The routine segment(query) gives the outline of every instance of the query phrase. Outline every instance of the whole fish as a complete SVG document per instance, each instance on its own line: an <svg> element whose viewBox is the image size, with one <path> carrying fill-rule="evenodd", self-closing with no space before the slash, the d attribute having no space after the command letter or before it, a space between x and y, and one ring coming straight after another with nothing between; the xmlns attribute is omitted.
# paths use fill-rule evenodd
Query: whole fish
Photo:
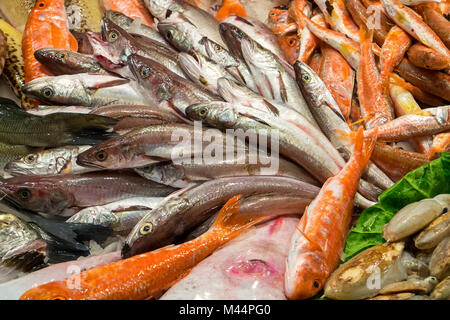
<svg viewBox="0 0 450 320"><path fill-rule="evenodd" d="M68 219L66 222L79 223L87 223L111 227L115 233L125 235L125 237L137 223L164 199L159 197L147 198L142 197L140 198L131 198L114 202L101 206L96 206L83 209Z"/></svg>
<svg viewBox="0 0 450 320"><path fill-rule="evenodd" d="M181 163L165 162L161 162L144 167L134 169L137 173L149 180L179 188L187 187L190 184L219 178L237 176L271 175L291 177L318 186L318 182L308 173L300 167L282 158L279 159L278 168L275 173L264 163L270 163L271 160L269 156L265 156L260 153L258 163L252 163L249 158L249 154L236 154L230 159L225 159L211 163L192 163L189 161L181 159Z"/></svg>
<svg viewBox="0 0 450 320"><path fill-rule="evenodd" d="M5 166L5 172L6 172L13 176L49 175L84 173L92 170L88 168L82 167L76 164L77 155L89 149L92 146L66 146L61 148L49 149L32 153L27 152L23 157L14 159Z"/></svg>
<svg viewBox="0 0 450 320"><path fill-rule="evenodd" d="M285 292L287 297L291 299L304 299L311 298L323 288L327 279L337 267L343 250L350 225L353 208L353 198L356 193L359 179L371 155L376 139L363 139L363 129L360 127L355 140L352 155L347 163L340 173L326 181L319 194L305 211L291 240L291 245L286 265L285 282Z"/></svg>
<svg viewBox="0 0 450 320"><path fill-rule="evenodd" d="M7 49L8 51L3 74L16 96L20 99L22 108L26 109L30 109L34 106L31 100L23 93L22 88L25 82L24 60L22 54L22 34L2 19L0 19L0 29L6 37Z"/></svg>
<svg viewBox="0 0 450 320"><path fill-rule="evenodd" d="M167 45L167 43L158 31L153 28L146 25L139 19L133 19L119 11L109 10L105 12L105 17L126 31L132 34L136 35L140 35L162 43Z"/></svg>
<svg viewBox="0 0 450 320"><path fill-rule="evenodd" d="M438 52L450 59L450 51L442 41L436 34L421 18L414 10L404 5L398 0L380 0L383 6L387 15L400 27L416 39L425 45L434 49Z"/></svg>
<svg viewBox="0 0 450 320"><path fill-rule="evenodd" d="M51 74L34 56L35 51L42 48L53 48L77 51L78 47L77 41L69 31L67 16L64 4L64 0L38 0L28 17L22 41L22 51L25 64L25 84L34 79L51 75Z"/></svg>
<svg viewBox="0 0 450 320"><path fill-rule="evenodd" d="M322 131L336 148L341 151L345 159L349 159L351 154L351 147L348 142L341 138L339 132L352 132L349 127L336 102L320 78L307 64L300 62L296 62L294 68L297 74L297 82L304 96L307 100L316 119L321 127ZM368 180L385 189L389 188L394 184L378 167L369 161L363 175Z"/></svg>
<svg viewBox="0 0 450 320"><path fill-rule="evenodd" d="M166 247L101 267L95 268L80 274L81 280L77 289L72 289L63 281L49 283L30 290L21 296L22 300L33 299L85 299L139 299L156 298L165 290L178 281L187 272L225 243L239 235L244 230L264 219L248 215L237 215L239 207L236 203L238 196L229 200L222 209L215 223L207 233L191 241L179 245Z"/></svg>
<svg viewBox="0 0 450 320"><path fill-rule="evenodd" d="M36 116L28 113L18 107L15 103L8 99L0 98L0 113L2 116L0 120L1 125L0 132L0 141L14 145L25 145L33 147L55 147L67 144L94 144L107 138L114 136L114 133L107 132L117 121L117 120L101 116L82 114L56 113L45 116Z"/></svg>
<svg viewBox="0 0 450 320"><path fill-rule="evenodd" d="M7 174L4 169L7 164L12 161L16 160L21 157L27 154L34 149L24 145L13 145L5 144L0 142L0 177L5 177L5 174Z"/></svg>
<svg viewBox="0 0 450 320"><path fill-rule="evenodd" d="M405 57L398 66L396 70L405 80L411 83L424 91L432 94L442 98L450 102L450 76L442 72L420 68L413 65L408 61Z"/></svg>
<svg viewBox="0 0 450 320"><path fill-rule="evenodd" d="M143 24L152 27L154 24L152 17L146 8L142 0L101 0L100 5L104 12L111 10L117 11L122 13L131 18L136 19L140 19Z"/></svg>
<svg viewBox="0 0 450 320"><path fill-rule="evenodd" d="M111 74L105 70L93 55L88 55L68 50L48 48L35 50L34 57L54 75L59 75L83 73Z"/></svg>
<svg viewBox="0 0 450 320"><path fill-rule="evenodd" d="M253 40L242 31L230 24L223 22L220 26L221 33L229 46L234 48L234 50L239 50L250 69L255 81L257 87L262 96L284 104L303 115L312 125L317 125L305 101L295 82L293 71L290 65L286 68L275 55L263 47L257 42Z"/></svg>
<svg viewBox="0 0 450 320"><path fill-rule="evenodd" d="M443 55L432 49L423 45L416 43L407 51L408 60L414 65L418 67L434 70L439 70L447 68L450 66L450 59L449 59Z"/></svg>
<svg viewBox="0 0 450 320"><path fill-rule="evenodd" d="M28 83L23 87L23 91L26 95L39 100L45 103L65 105L75 105L93 108L106 105L145 105L148 101L137 91L136 82L113 76L96 74L82 73L83 74L66 75L38 78Z"/></svg>
<svg viewBox="0 0 450 320"><path fill-rule="evenodd" d="M0 299L5 300L18 300L23 293L37 286L54 281L62 281L70 275L79 273L82 271L91 269L100 266L116 262L120 260L120 251L114 251L116 252L107 253L97 256L93 256L73 261L64 262L49 266L8 282L0 284Z"/></svg>
<svg viewBox="0 0 450 320"><path fill-rule="evenodd" d="M167 108L172 108L181 114L184 114L184 110L191 104L205 102L221 100L219 97L210 93L203 88L173 73L162 65L152 60L141 57L137 55L131 55L129 65L139 84L141 84L140 90L147 100L147 103L153 104Z"/></svg>
<svg viewBox="0 0 450 320"><path fill-rule="evenodd" d="M57 176L23 176L6 179L0 181L0 190L6 194L6 199L23 208L37 212L43 212L52 215L70 216L80 210L80 208L100 205L119 200L139 196L166 196L175 190L174 189L147 180L138 176L129 174L112 172L104 172L100 173L85 173L80 175L72 174Z"/></svg>
<svg viewBox="0 0 450 320"><path fill-rule="evenodd" d="M450 22L441 14L428 6L424 6L422 14L423 14L423 18L425 22L439 37L446 46L450 48Z"/></svg>
<svg viewBox="0 0 450 320"><path fill-rule="evenodd" d="M210 256L196 266L188 275L173 286L160 298L164 300L193 299L213 300L270 299L286 300L283 290L283 275L285 271L285 264L290 238L298 222L298 218L281 217L277 219L252 228L216 251Z"/></svg>
<svg viewBox="0 0 450 320"><path fill-rule="evenodd" d="M310 201L318 192L318 187L309 184L293 178L268 176L255 176L251 177L232 177L215 179L192 187L181 190L168 197L155 208L136 225L128 236L122 250L122 256L128 257L160 247L173 241L177 236L181 236L184 232L200 224L216 212L216 208L224 203L233 194L251 195L268 193L293 194L306 201Z"/></svg>

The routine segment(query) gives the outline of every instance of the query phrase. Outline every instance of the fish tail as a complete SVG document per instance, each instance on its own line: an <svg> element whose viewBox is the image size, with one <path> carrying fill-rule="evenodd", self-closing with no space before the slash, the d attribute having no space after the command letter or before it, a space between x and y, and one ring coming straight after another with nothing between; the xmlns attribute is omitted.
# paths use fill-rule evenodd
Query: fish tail
<svg viewBox="0 0 450 320"><path fill-rule="evenodd" d="M208 232L211 233L218 233L222 239L226 239L228 240L233 238L246 229L263 220L265 217L258 216L254 214L239 214L240 202L242 195L237 195L228 200L227 202L222 208L219 213L214 223Z"/></svg>
<svg viewBox="0 0 450 320"><path fill-rule="evenodd" d="M223 0L223 4L219 10L218 11L215 17L217 20L221 20L226 18L232 15L241 16L239 17L247 18L247 14L245 10L242 5L238 1L234 0Z"/></svg>
<svg viewBox="0 0 450 320"><path fill-rule="evenodd" d="M352 154L360 158L358 162L360 163L361 168L365 168L368 162L371 157L375 144L377 140L377 129L375 129L374 134L369 136L364 137L364 131L362 127L360 127L355 135L354 145L353 149Z"/></svg>

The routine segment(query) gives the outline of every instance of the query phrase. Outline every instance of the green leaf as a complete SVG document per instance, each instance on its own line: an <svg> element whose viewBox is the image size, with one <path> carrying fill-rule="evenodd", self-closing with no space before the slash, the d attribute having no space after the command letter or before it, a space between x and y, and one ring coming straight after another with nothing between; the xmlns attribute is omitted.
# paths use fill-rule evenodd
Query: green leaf
<svg viewBox="0 0 450 320"><path fill-rule="evenodd" d="M382 229L385 224L388 223L397 212L406 205L427 198L431 198L439 194L450 193L450 153L442 153L440 158L410 172L393 186L380 195L377 204L363 211L355 227L348 236L344 252L346 261L361 251L368 248L385 242L382 236Z"/></svg>

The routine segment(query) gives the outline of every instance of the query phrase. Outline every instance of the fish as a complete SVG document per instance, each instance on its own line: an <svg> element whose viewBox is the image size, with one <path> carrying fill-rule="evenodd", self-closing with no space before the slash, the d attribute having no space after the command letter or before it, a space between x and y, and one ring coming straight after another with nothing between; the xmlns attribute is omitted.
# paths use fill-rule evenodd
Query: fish
<svg viewBox="0 0 450 320"><path fill-rule="evenodd" d="M434 276L440 280L442 280L448 276L450 276L450 237L446 237L445 239L441 241L433 251L430 260L429 266L431 275Z"/></svg>
<svg viewBox="0 0 450 320"><path fill-rule="evenodd" d="M87 145L85 146L66 146L59 148L54 148L36 152L34 153L29 151L19 158L13 159L15 161L9 161L4 170L9 174L13 176L23 176L46 175L57 175L81 173L92 171L88 168L82 167L76 164L77 155L92 147Z"/></svg>
<svg viewBox="0 0 450 320"><path fill-rule="evenodd" d="M282 36L292 32L297 31L297 25L294 21L290 16L288 7L284 5L272 8L269 12L267 20L267 25L273 33L279 36Z"/></svg>
<svg viewBox="0 0 450 320"><path fill-rule="evenodd" d="M280 45L280 47L284 54L284 56L287 60L288 63L292 65L299 57L300 48L300 44L298 40L297 34L290 34L286 35L283 35L278 37L278 41Z"/></svg>
<svg viewBox="0 0 450 320"><path fill-rule="evenodd" d="M450 213L446 212L431 222L430 224L414 237L414 243L415 247L422 250L435 248L442 240L450 235Z"/></svg>
<svg viewBox="0 0 450 320"><path fill-rule="evenodd" d="M411 292L422 295L425 295L430 293L439 281L435 277L431 277L431 276L424 279L412 278L402 281L394 283L389 284L385 286L378 292L382 295L389 295L401 293L406 292Z"/></svg>
<svg viewBox="0 0 450 320"><path fill-rule="evenodd" d="M259 299L286 300L283 290L283 275L285 271L285 264L290 238L298 222L298 218L290 217L281 217L279 218L251 228L216 251L210 256L193 268L189 274L171 287L159 300L199 299L206 300L226 300Z"/></svg>
<svg viewBox="0 0 450 320"><path fill-rule="evenodd" d="M391 104L390 97L384 94L385 90L382 86L381 78L376 65L372 47L372 40L373 32L370 30L366 30L365 27L361 27L360 34L361 62L357 70L357 87L358 97L360 104L361 115L365 120L365 124L366 128L373 128L385 124L394 118L394 112Z"/></svg>
<svg viewBox="0 0 450 320"><path fill-rule="evenodd" d="M417 67L433 70L439 70L447 68L450 66L450 60L446 57L432 49L416 42L407 52L408 61Z"/></svg>
<svg viewBox="0 0 450 320"><path fill-rule="evenodd" d="M154 26L153 20L150 14L146 8L142 0L101 0L100 5L103 11L105 12L109 10L112 10L120 12L129 17L133 19L140 19L141 23L150 27Z"/></svg>
<svg viewBox="0 0 450 320"><path fill-rule="evenodd" d="M311 56L316 49L319 45L319 41L317 37L312 33L306 25L302 29L298 35L301 40L300 45L298 58L297 60L304 62L308 62ZM311 20L321 26L326 26L324 18L322 14L317 14L312 17Z"/></svg>
<svg viewBox="0 0 450 320"><path fill-rule="evenodd" d="M24 60L22 54L22 34L2 19L0 19L0 29L6 37L7 49L8 51L3 72L3 75L12 89L16 97L20 99L22 108L26 110L33 108L34 106L33 102L23 93L22 88L25 82Z"/></svg>
<svg viewBox="0 0 450 320"><path fill-rule="evenodd" d="M47 247L46 243L42 238L39 231L34 228L29 224L21 220L14 215L9 213L0 213L0 270L2 270L2 274L0 277L0 283L5 282L19 276L21 272L24 273L39 269L48 265L45 261Z"/></svg>
<svg viewBox="0 0 450 320"><path fill-rule="evenodd" d="M285 294L290 299L305 299L313 297L324 287L326 281L337 267L344 247L353 212L353 198L356 193L359 179L371 155L376 139L364 139L362 127L357 132L351 157L339 174L327 180L317 196L306 209L292 238L286 264L285 283Z"/></svg>
<svg viewBox="0 0 450 320"><path fill-rule="evenodd" d="M270 175L283 176L295 178L314 185L318 185L318 182L308 173L302 168L282 158L279 159L278 169L274 174L265 163L270 163L270 157L260 152L257 163L252 163L249 158L249 154L235 154L229 159L218 160L213 163L193 163L187 159L182 159L176 163L170 162L161 162L134 169L138 174L150 180L167 185L179 188L183 188L192 183L197 183L218 178L237 176ZM264 168L268 169L265 172Z"/></svg>
<svg viewBox="0 0 450 320"><path fill-rule="evenodd" d="M326 7L327 13L329 13L329 17L331 22L331 26L337 31L341 32L349 38L357 42L359 41L359 28L354 22L350 14L347 10L344 0L334 0L329 2L329 7L327 4ZM316 3L321 2L317 0ZM318 8L321 8L320 4Z"/></svg>
<svg viewBox="0 0 450 320"><path fill-rule="evenodd" d="M410 63L405 57L397 67L396 70L402 78L426 92L427 92L442 98L450 102L450 75L438 71L419 68Z"/></svg>
<svg viewBox="0 0 450 320"><path fill-rule="evenodd" d="M79 223L87 223L111 227L116 234L127 235L136 224L146 215L161 202L165 198L159 197L142 197L138 198L131 198L114 202L101 206L96 206L83 209L68 219L66 222Z"/></svg>
<svg viewBox="0 0 450 320"><path fill-rule="evenodd" d="M80 260L64 262L46 267L16 279L0 284L0 299L5 300L18 300L23 293L33 288L50 282L63 280L73 273L77 274L82 271L91 269L100 266L116 262L120 260L120 250L96 256L87 257Z"/></svg>
<svg viewBox="0 0 450 320"><path fill-rule="evenodd" d="M222 0L222 4L220 8L215 16L216 19L221 20L226 18L232 15L239 16L245 18L247 18L247 14L244 8L240 2L239 0Z"/></svg>
<svg viewBox="0 0 450 320"><path fill-rule="evenodd" d="M84 0L66 0L64 1L68 18L69 30L77 32L85 32L88 30L95 32L100 32L100 22L102 15L101 9L98 1Z"/></svg>
<svg viewBox="0 0 450 320"><path fill-rule="evenodd" d="M427 153L428 159L432 159L436 154L437 153L444 152L448 150L450 146L450 134L449 132L445 132L437 135L434 137L428 153L428 155Z"/></svg>
<svg viewBox="0 0 450 320"><path fill-rule="evenodd" d="M435 50L450 59L450 51L442 41L436 34L421 18L414 10L404 5L398 0L380 0L383 6L387 15L401 28L423 44Z"/></svg>
<svg viewBox="0 0 450 320"><path fill-rule="evenodd" d="M82 73L80 74L55 76L38 78L26 84L23 88L23 92L28 96L48 104L69 105L75 105L93 108L108 105L144 105L148 102L137 90L137 83L133 81L114 76L88 73Z"/></svg>
<svg viewBox="0 0 450 320"><path fill-rule="evenodd" d="M450 48L450 24L448 20L441 14L434 9L428 6L424 6L422 13L424 21L439 37L446 46Z"/></svg>
<svg viewBox="0 0 450 320"><path fill-rule="evenodd" d="M115 201L132 197L141 196L166 196L176 189L149 181L136 175L117 172L91 172L82 174L71 174L56 176L20 176L2 180L0 182L0 190L6 194L6 199L22 208L55 216L70 216L79 211L81 208L104 204Z"/></svg>
<svg viewBox="0 0 450 320"><path fill-rule="evenodd" d="M392 242L400 240L412 235L421 230L431 223L435 219L447 211L450 204L450 195L446 194L442 194L430 199L424 199L420 201L409 204L396 213L390 221L383 226L383 237L388 241Z"/></svg>
<svg viewBox="0 0 450 320"><path fill-rule="evenodd" d="M345 159L349 159L351 155L351 143L342 138L339 132L351 132L351 130L337 103L333 98L331 92L327 90L325 84L317 74L306 64L302 62L297 62L294 66L297 76L297 82L300 88L321 128L323 133L327 136L336 149L340 151ZM363 174L364 178L374 183L383 189L388 189L394 184L389 177L375 165L369 161Z"/></svg>
<svg viewBox="0 0 450 320"><path fill-rule="evenodd" d="M29 290L21 296L21 300L48 299L94 299L139 299L156 298L160 296L162 292L181 279L183 275L221 246L229 241L251 226L265 218L256 218L251 215L237 215L239 207L235 204L239 196L230 199L222 209L216 221L209 231L204 235L191 241L175 246L168 246L108 265L92 269L81 274L81 279L79 289L71 289L63 282L54 282ZM142 283L139 279L145 279ZM116 286L119 282L122 286ZM139 285L135 285L138 280Z"/></svg>
<svg viewBox="0 0 450 320"><path fill-rule="evenodd" d="M23 35L22 44L22 52L25 65L25 84L34 79L51 75L51 74L34 56L35 51L42 48L53 48L77 51L78 47L78 43L69 30L65 8L63 0L38 0L29 15Z"/></svg>
<svg viewBox="0 0 450 320"><path fill-rule="evenodd" d="M271 193L292 194L308 203L317 195L320 188L293 178L268 176L252 176L250 177L233 177L219 178L180 190L164 200L137 224L129 234L122 248L122 256L126 258L171 243L185 232L197 226L215 213L217 206L221 206L233 194L251 195Z"/></svg>
<svg viewBox="0 0 450 320"><path fill-rule="evenodd" d="M50 48L43 48L35 51L34 56L48 70L54 75L58 76L59 75L83 73L94 73L111 75L108 71L104 69L94 56L79 53L74 51Z"/></svg>
<svg viewBox="0 0 450 320"><path fill-rule="evenodd" d="M175 74L160 64L149 59L144 58L137 55L130 55L130 67L140 86L141 93L145 96L147 103L153 104L167 108L172 108L182 115L184 115L184 111L190 104L221 100L217 95L212 94L205 89Z"/></svg>
<svg viewBox="0 0 450 320"><path fill-rule="evenodd" d="M28 113L21 109L12 101L1 97L0 102L0 111L2 116L0 122L2 125L0 129L0 141L13 145L24 145L32 147L56 147L68 144L95 144L115 135L111 132L107 132L117 121L117 120L101 116L82 114L56 113L45 116L36 116Z"/></svg>
<svg viewBox="0 0 450 320"><path fill-rule="evenodd" d="M154 28L150 27L145 24L144 25L140 19L133 19L120 12L112 10L106 10L105 17L124 30L134 35L140 35L151 39L167 45L167 43L164 39L162 35Z"/></svg>
<svg viewBox="0 0 450 320"><path fill-rule="evenodd" d="M19 158L33 150L34 149L24 145L13 145L5 144L0 142L0 177L5 177L7 174L4 169L7 164L11 161L13 161Z"/></svg>
<svg viewBox="0 0 450 320"><path fill-rule="evenodd" d="M93 110L92 109L80 106L49 106L41 105L35 109L27 110L27 112L33 115L42 116L54 113L89 113Z"/></svg>
<svg viewBox="0 0 450 320"><path fill-rule="evenodd" d="M431 293L430 296L433 299L443 300L447 299L448 300L450 296L450 276L445 277L440 283L439 282Z"/></svg>
<svg viewBox="0 0 450 320"><path fill-rule="evenodd" d="M377 295L380 289L389 284L407 279L407 271L403 262L405 242L394 242L392 243L384 243L370 248L361 252L346 262L340 265L338 269L333 272L326 283L324 290L325 297L337 300L356 300L369 298ZM377 273L379 274L379 285L375 284Z"/></svg>

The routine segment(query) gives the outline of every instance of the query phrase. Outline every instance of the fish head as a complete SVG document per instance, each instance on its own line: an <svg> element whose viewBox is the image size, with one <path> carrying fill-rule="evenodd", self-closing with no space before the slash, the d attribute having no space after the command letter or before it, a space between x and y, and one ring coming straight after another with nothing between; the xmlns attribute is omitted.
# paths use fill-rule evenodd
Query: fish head
<svg viewBox="0 0 450 320"><path fill-rule="evenodd" d="M70 59L71 55L72 52L68 50L49 48L43 48L35 51L34 54L35 58L40 62L45 65L49 64L53 64L64 65L69 63L74 60Z"/></svg>
<svg viewBox="0 0 450 320"><path fill-rule="evenodd" d="M65 300L74 299L78 291L77 289L69 289L69 286L66 285L70 283L71 277L70 277L63 281L57 281L44 284L34 288L30 289L23 294L20 298L20 300ZM73 285L74 287L78 280L73 280Z"/></svg>
<svg viewBox="0 0 450 320"><path fill-rule="evenodd" d="M130 54L135 53L136 50L134 45L134 41L133 37L122 28L116 24L111 20L106 17L102 19L101 24L102 37L109 45L109 47L113 53L114 56L119 56L119 58L122 63L126 63Z"/></svg>
<svg viewBox="0 0 450 320"><path fill-rule="evenodd" d="M31 81L24 85L22 91L28 96L47 104L82 105L85 100L87 94L82 84L76 77L72 77L68 74L63 76L47 77L38 78Z"/></svg>
<svg viewBox="0 0 450 320"><path fill-rule="evenodd" d="M45 177L15 177L0 181L0 191L6 198L6 200L22 208L37 212L41 212L51 214L58 214L68 207L71 206L74 201L73 196L61 189L52 182L45 180Z"/></svg>
<svg viewBox="0 0 450 320"><path fill-rule="evenodd" d="M158 95L158 101L166 100L170 100L170 92L167 92L167 84L171 82L170 78L167 76L166 69L156 62L150 59L145 58L138 55L130 55L128 64L135 78L138 82L144 84L148 84L145 89L150 89Z"/></svg>
<svg viewBox="0 0 450 320"><path fill-rule="evenodd" d="M280 47L288 61L291 65L292 64L296 62L299 55L300 47L300 45L297 34L293 34L291 35L287 35L279 36L278 41L280 45Z"/></svg>
<svg viewBox="0 0 450 320"><path fill-rule="evenodd" d="M159 23L157 27L159 31L167 41L173 46L180 51L185 52L190 52L193 48L193 37L190 36L189 29L187 28L188 24L187 22L177 22L179 21L173 22L165 21L160 23Z"/></svg>
<svg viewBox="0 0 450 320"><path fill-rule="evenodd" d="M47 172L47 168L49 167L50 163L50 157L45 154L49 152L38 152L36 153L30 153L17 160L10 162L5 166L4 170L14 176L27 175L34 175L38 172Z"/></svg>
<svg viewBox="0 0 450 320"><path fill-rule="evenodd" d="M329 274L327 270L328 270L324 262L325 258L321 252L316 250L310 250L299 253L293 252L293 255L290 251L286 267L285 284L285 293L289 299L307 299L313 297L322 289Z"/></svg>
<svg viewBox="0 0 450 320"><path fill-rule="evenodd" d="M48 12L53 14L58 11L66 13L65 9L64 2L60 1L46 0L37 0L35 4L33 11L35 13L42 14Z"/></svg>
<svg viewBox="0 0 450 320"><path fill-rule="evenodd" d="M161 20L165 18L167 13L167 11L171 5L173 5L174 1L172 0L144 0L146 6L149 10L153 17L155 17Z"/></svg>
<svg viewBox="0 0 450 320"><path fill-rule="evenodd" d="M289 20L289 8L285 5L281 5L273 8L269 11L268 18L268 23L271 25L276 25L282 23L287 23Z"/></svg>
<svg viewBox="0 0 450 320"><path fill-rule="evenodd" d="M126 26L126 27L130 26L133 20L133 19L127 16L120 12L112 10L107 10L105 14L105 17L117 25L121 27Z"/></svg>
<svg viewBox="0 0 450 320"><path fill-rule="evenodd" d="M204 37L200 40L199 44L203 46L204 50L201 52L205 52L207 57L211 60L226 68L231 67L235 67L239 66L239 63L235 57L231 55L231 53L225 48L215 42L211 40L206 37Z"/></svg>
<svg viewBox="0 0 450 320"><path fill-rule="evenodd" d="M205 103L193 104L186 108L186 115L190 120L195 121L204 121L210 125L219 127L226 128L232 127L237 120L238 114L233 105L218 101L217 102Z"/></svg>
<svg viewBox="0 0 450 320"><path fill-rule="evenodd" d="M243 59L242 52L241 44L242 40L249 37L240 29L232 24L228 23L220 23L219 27L219 31L222 38L232 53L237 56Z"/></svg>

